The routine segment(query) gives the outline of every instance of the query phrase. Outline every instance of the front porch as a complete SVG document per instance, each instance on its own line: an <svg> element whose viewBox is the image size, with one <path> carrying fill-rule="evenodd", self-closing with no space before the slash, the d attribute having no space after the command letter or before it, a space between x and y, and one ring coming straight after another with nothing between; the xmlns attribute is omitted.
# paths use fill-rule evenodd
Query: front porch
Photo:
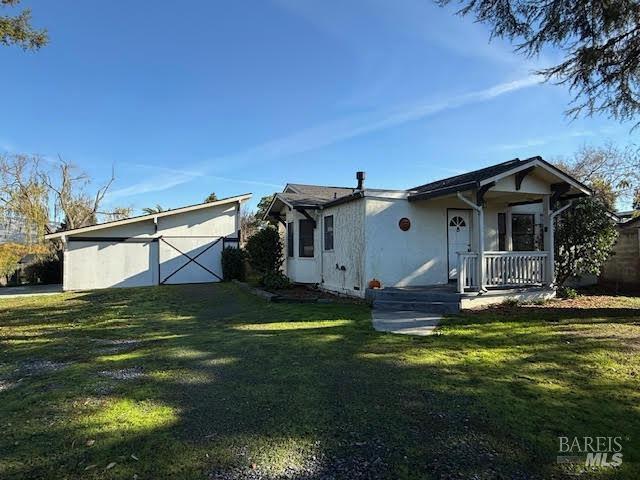
<svg viewBox="0 0 640 480"><path fill-rule="evenodd" d="M552 266L549 262L552 255L546 251L486 251L481 255L472 252L466 253L458 253L458 260L456 286L459 293L500 289L507 289L545 286L551 288L553 284Z"/></svg>
<svg viewBox="0 0 640 480"><path fill-rule="evenodd" d="M554 219L570 206L573 199L590 193L588 189L540 158L536 157L523 161L518 160L419 187L408 199L415 204L428 204L435 201L447 201L447 248L449 281L455 281L457 293L485 294L490 291L515 289L554 289Z"/></svg>

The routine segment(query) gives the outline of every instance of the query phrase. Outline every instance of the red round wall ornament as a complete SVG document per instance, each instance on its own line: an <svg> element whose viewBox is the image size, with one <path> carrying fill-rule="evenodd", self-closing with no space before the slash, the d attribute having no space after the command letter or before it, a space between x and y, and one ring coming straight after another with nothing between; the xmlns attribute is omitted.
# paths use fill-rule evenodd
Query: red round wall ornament
<svg viewBox="0 0 640 480"><path fill-rule="evenodd" d="M399 228L403 231L407 231L410 229L411 225L411 223L409 219L405 217L404 217L399 220Z"/></svg>

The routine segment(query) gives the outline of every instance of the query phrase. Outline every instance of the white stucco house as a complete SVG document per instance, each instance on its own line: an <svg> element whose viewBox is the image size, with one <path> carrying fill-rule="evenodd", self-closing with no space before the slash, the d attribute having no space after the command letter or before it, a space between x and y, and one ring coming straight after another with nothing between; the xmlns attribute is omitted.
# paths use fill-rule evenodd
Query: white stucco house
<svg viewBox="0 0 640 480"><path fill-rule="evenodd" d="M371 281L378 280L384 289L438 286L468 298L477 297L490 298L492 292L516 288L519 293L530 291L553 295L553 218L566 209L571 199L592 194L589 188L539 157L516 159L471 172L403 190L371 189L364 187L364 172L357 173L358 184L354 187L335 187L315 185L287 184L283 191L275 195L266 215L278 220L286 240L286 274L295 282L314 284L331 291L364 298Z"/></svg>
<svg viewBox="0 0 640 480"><path fill-rule="evenodd" d="M63 290L81 290L114 287L125 287L191 283L216 282L222 280L221 253L224 246L238 246L240 233L240 211L242 203L250 199L251 193L210 202L188 206L151 214L49 234L44 237L50 240L60 240L63 244Z"/></svg>

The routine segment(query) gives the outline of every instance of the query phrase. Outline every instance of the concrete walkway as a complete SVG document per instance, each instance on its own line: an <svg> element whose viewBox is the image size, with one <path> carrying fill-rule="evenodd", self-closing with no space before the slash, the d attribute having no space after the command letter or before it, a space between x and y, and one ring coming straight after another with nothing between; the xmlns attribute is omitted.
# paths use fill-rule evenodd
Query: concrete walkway
<svg viewBox="0 0 640 480"><path fill-rule="evenodd" d="M372 321L374 329L378 331L389 332L399 334L425 336L433 334L442 317L440 314L412 311L394 311L380 310L374 308L372 312Z"/></svg>
<svg viewBox="0 0 640 480"><path fill-rule="evenodd" d="M62 292L62 285L25 285L27 286L9 287L0 287L0 299L5 298L9 298L24 297L40 295L50 295L60 293Z"/></svg>

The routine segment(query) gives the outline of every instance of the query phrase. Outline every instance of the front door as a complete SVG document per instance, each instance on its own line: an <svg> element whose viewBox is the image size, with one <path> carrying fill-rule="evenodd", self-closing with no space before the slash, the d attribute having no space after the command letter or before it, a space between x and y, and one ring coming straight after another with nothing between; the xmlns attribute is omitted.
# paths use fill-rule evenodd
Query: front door
<svg viewBox="0 0 640 480"><path fill-rule="evenodd" d="M471 252L471 238L470 211L466 210L457 210L449 209L447 221L448 229L448 260L449 278L453 279L457 278L458 262L458 252Z"/></svg>

